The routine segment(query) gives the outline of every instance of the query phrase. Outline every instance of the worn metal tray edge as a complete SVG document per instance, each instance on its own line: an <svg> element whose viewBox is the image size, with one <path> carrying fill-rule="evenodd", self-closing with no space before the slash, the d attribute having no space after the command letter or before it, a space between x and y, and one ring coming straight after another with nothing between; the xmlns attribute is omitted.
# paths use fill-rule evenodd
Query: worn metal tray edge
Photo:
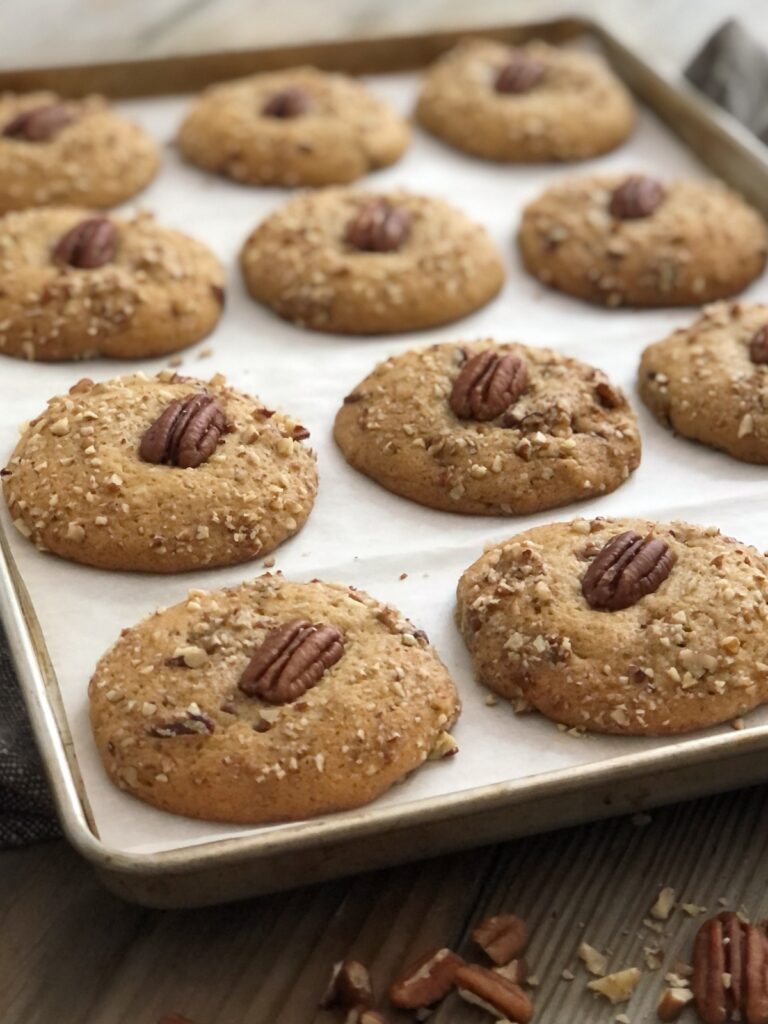
<svg viewBox="0 0 768 1024"><path fill-rule="evenodd" d="M687 738L660 750L627 754L586 765L378 810L374 806L324 819L293 824L269 833L237 837L163 852L130 854L103 843L94 828L44 639L0 521L0 609L23 694L66 836L77 850L95 866L106 885L124 897L157 906L199 905L280 889L492 841L671 802L675 800L761 781L768 777L768 763L757 755L768 750L768 725L719 735ZM370 72L363 57L366 45L376 46L376 71L396 70L422 63L470 33L512 40L538 35L562 40L586 33L596 36L620 76L712 169L768 214L768 161L765 148L736 121L682 80L675 85L599 26L585 19L566 18L540 24L497 27L339 44L321 44L194 57L210 64L212 81L220 59L238 58L239 72L309 60L331 67ZM0 88L58 87L62 78L76 94L79 80L86 90L99 87L99 76L109 78L110 64L74 68L32 69L0 73ZM120 64L136 74L151 66L155 75L184 58ZM396 60L387 60L387 47L407 47ZM717 762L716 778L698 769ZM236 871L225 882L219 874L225 865ZM376 850L360 841L376 835Z"/></svg>

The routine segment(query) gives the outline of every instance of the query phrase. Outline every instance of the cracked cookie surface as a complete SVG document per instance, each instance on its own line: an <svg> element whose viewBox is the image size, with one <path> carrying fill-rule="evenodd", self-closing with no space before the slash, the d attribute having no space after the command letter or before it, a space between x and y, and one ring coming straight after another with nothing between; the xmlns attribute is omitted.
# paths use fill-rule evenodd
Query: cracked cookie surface
<svg viewBox="0 0 768 1024"><path fill-rule="evenodd" d="M609 151L623 142L632 130L634 114L630 96L602 59L590 54L552 47L538 41L516 49L491 40L467 39L438 60L426 73L415 114L423 127L446 142L463 151L488 160L515 162L559 161L585 159ZM496 85L499 76L513 61L537 68L526 83L518 73L514 91L500 91Z"/></svg>
<svg viewBox="0 0 768 1024"><path fill-rule="evenodd" d="M611 384L601 371L548 349L486 341L440 344L394 356L381 364L348 395L335 420L334 437L349 463L393 492L430 507L457 512L492 515L526 514L609 492L619 487L640 461L640 440L635 417L623 393ZM505 395L489 419L481 420L455 413L451 402L457 382L470 361L483 353L520 360L527 376L518 397Z"/></svg>
<svg viewBox="0 0 768 1024"><path fill-rule="evenodd" d="M215 255L203 244L175 230L157 225L148 213L129 218L105 217L114 228L115 243L112 257L100 266L73 266L59 258L56 251L63 237L93 215L78 208L44 208L11 213L0 219L0 266L4 273L0 297L0 353L35 360L53 361L102 356L117 358L146 358L176 351L201 339L213 330L221 314L224 292L224 270Z"/></svg>
<svg viewBox="0 0 768 1024"><path fill-rule="evenodd" d="M681 733L734 719L768 699L768 561L757 550L708 528L681 523L660 524L636 519L598 519L556 523L528 530L486 551L462 576L458 588L457 622L472 656L477 680L523 709L527 705L570 727L617 734L654 735ZM642 539L652 535L669 553L665 577L654 579L652 592L635 591L632 604L614 611L594 608L584 593L584 576L608 543L629 530Z"/></svg>
<svg viewBox="0 0 768 1024"><path fill-rule="evenodd" d="M313 453L297 439L309 436L297 422L228 387L221 375L205 382L164 372L152 379L139 374L98 384L84 378L65 395L50 399L46 410L27 426L3 474L4 494L14 524L34 545L71 560L107 569L172 572L240 563L268 553L302 527L313 505L318 480ZM198 395L215 399L227 425L204 462L184 468L177 464L146 461L140 454L143 438L172 402L181 403Z"/></svg>
<svg viewBox="0 0 768 1024"><path fill-rule="evenodd" d="M406 122L358 81L344 75L324 72L310 66L260 74L212 87L203 92L185 118L178 135L178 147L189 161L242 183L261 185L316 186L347 183L398 160L409 143L410 131ZM287 94L289 101L270 115L269 106ZM292 105L289 98L298 94L301 101Z"/></svg>
<svg viewBox="0 0 768 1024"><path fill-rule="evenodd" d="M79 100L63 99L50 91L24 94L3 94L0 98L0 212L54 204L68 204L104 208L123 202L145 187L155 175L160 165L159 148L141 128L119 115L100 96ZM24 131L19 122L21 117L55 106L62 111L54 126L48 117L47 131L35 130L35 126Z"/></svg>
<svg viewBox="0 0 768 1024"><path fill-rule="evenodd" d="M641 396L659 422L683 436L722 450L743 461L768 464L768 305L716 303L709 307L687 328L682 328L644 350L639 368L638 385Z"/></svg>
<svg viewBox="0 0 768 1024"><path fill-rule="evenodd" d="M191 591L187 599L122 632L120 639L100 660L89 687L91 721L96 742L109 777L125 791L169 812L205 819L257 824L297 819L360 806L376 798L427 760L460 712L458 696L449 675L424 635L394 609L351 587L320 582L296 583L268 574L236 587L211 592ZM305 693L278 705L246 692L238 685L254 653L276 629L298 619L325 625L342 637L343 653Z"/></svg>
<svg viewBox="0 0 768 1024"><path fill-rule="evenodd" d="M265 219L251 234L241 252L241 266L250 294L282 317L304 328L348 334L394 333L431 327L458 319L486 304L501 288L504 276L501 257L485 229L442 200L400 192L383 194L341 189L299 195ZM350 226L366 208L379 204L401 211L408 217L408 232L394 251L361 251L347 240Z"/></svg>
<svg viewBox="0 0 768 1024"><path fill-rule="evenodd" d="M625 305L647 307L696 305L738 293L763 271L767 245L766 225L759 213L717 180L685 180L663 183L663 198L650 213L623 218L611 214L613 193L628 181L627 174L566 180L551 187L524 209L517 241L527 270L545 284L587 301L612 307Z"/></svg>

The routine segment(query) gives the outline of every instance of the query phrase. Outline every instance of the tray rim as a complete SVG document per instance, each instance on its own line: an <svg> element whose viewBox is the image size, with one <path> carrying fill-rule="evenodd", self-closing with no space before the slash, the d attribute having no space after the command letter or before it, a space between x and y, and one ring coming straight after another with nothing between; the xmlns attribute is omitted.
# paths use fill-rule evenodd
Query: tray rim
<svg viewBox="0 0 768 1024"><path fill-rule="evenodd" d="M83 856L105 873L149 879L212 867L270 860L287 851L318 850L337 842L362 839L386 829L406 832L418 826L457 821L559 795L565 798L600 783L637 781L661 773L739 757L768 749L768 724L709 736L684 735L664 748L624 754L581 765L377 809L375 802L353 811L287 824L272 832L230 837L162 851L130 853L102 842L92 823L55 677L31 600L11 553L5 522L0 518L0 610L21 689L66 837ZM122 62L0 71L0 89L52 87L57 79L91 81L94 75L108 75L118 68L136 75L145 69L195 62L252 61L252 69L285 66L305 60L339 69L350 58L362 73L383 73L421 66L404 62L402 55L384 68L384 51L411 43L435 55L464 37L473 35L514 41L540 35L563 40L592 34L611 56L618 54L654 81L655 86L695 109L723 137L768 176L768 150L742 125L683 80L673 83L592 19L565 17L543 22L461 29L443 32L247 50ZM367 47L376 47L380 65L373 72L359 59ZM161 89L132 95L146 97L169 92Z"/></svg>

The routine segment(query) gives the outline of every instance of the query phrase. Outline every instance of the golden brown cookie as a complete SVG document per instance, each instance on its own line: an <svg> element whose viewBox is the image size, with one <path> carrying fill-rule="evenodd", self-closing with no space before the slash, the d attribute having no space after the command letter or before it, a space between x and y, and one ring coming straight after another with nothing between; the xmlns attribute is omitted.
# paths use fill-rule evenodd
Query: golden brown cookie
<svg viewBox="0 0 768 1024"><path fill-rule="evenodd" d="M67 204L101 208L117 205L143 189L154 177L161 163L158 147L139 127L116 113L103 98L94 96L81 100L64 99L51 92L0 95L0 212L54 204Z"/></svg>
<svg viewBox="0 0 768 1024"><path fill-rule="evenodd" d="M501 257L485 230L444 201L403 192L376 194L344 189L331 189L298 195L264 220L248 238L241 252L241 265L249 293L281 316L304 328L348 334L372 334L402 332L436 326L463 317L488 302L500 290L504 275Z"/></svg>
<svg viewBox="0 0 768 1024"><path fill-rule="evenodd" d="M15 526L41 550L48 550L67 559L107 569L170 572L237 564L266 554L300 529L313 506L317 483L314 454L300 442L310 435L302 425L227 386L220 374L205 382L164 372L151 379L139 374L98 384L84 378L66 395L50 399L46 411L28 424L3 474L5 498Z"/></svg>
<svg viewBox="0 0 768 1024"><path fill-rule="evenodd" d="M665 183L643 175L616 175L567 180L552 186L524 209L518 240L525 267L542 282L571 295L611 307L630 305L649 307L693 305L738 293L763 271L767 245L766 225L761 216L735 193L716 180L685 180Z"/></svg>
<svg viewBox="0 0 768 1024"><path fill-rule="evenodd" d="M0 353L35 360L66 360L101 355L116 358L146 358L176 351L205 337L217 325L224 299L224 270L207 246L175 230L161 227L146 213L127 220L72 208L43 208L10 213L0 219L0 265L3 269L3 285L0 291Z"/></svg>
<svg viewBox="0 0 768 1024"><path fill-rule="evenodd" d="M659 421L679 434L719 449L747 462L768 464L768 305L716 303L710 306L688 327L677 330L667 338L646 348L640 363L638 385L642 398Z"/></svg>
<svg viewBox="0 0 768 1024"><path fill-rule="evenodd" d="M526 703L566 726L617 734L653 735L681 733L733 719L768 700L768 560L752 547L720 534L718 530L682 523L660 524L638 519L582 519L534 528L490 549L462 575L458 589L458 624L473 658L477 680L524 709Z"/></svg>
<svg viewBox="0 0 768 1024"><path fill-rule="evenodd" d="M622 391L612 385L601 371L548 349L486 341L440 344L392 357L380 365L347 396L336 418L334 436L349 463L390 490L425 505L449 511L490 515L527 514L616 490L640 462L640 440L635 417Z"/></svg>
<svg viewBox="0 0 768 1024"><path fill-rule="evenodd" d="M241 182L259 185L314 186L350 182L375 169L394 163L407 148L410 132L407 124L361 83L344 75L327 73L309 66L260 74L210 87L197 99L179 130L178 145L184 156L193 163Z"/></svg>
<svg viewBox="0 0 768 1024"><path fill-rule="evenodd" d="M634 119L633 104L627 91L598 55L556 48L539 41L515 48L488 39L467 39L439 59L426 74L415 114L423 127L456 148L485 159L512 162L562 161L584 159L609 151L623 142L632 130Z"/></svg>
<svg viewBox="0 0 768 1024"><path fill-rule="evenodd" d="M357 807L375 799L432 756L455 746L443 742L461 707L450 676L424 635L394 609L351 587L320 582L294 583L268 574L236 587L215 591L191 591L186 601L158 612L124 632L99 662L89 687L91 720L96 742L110 779L127 792L166 811L198 818L255 824L296 819Z"/></svg>

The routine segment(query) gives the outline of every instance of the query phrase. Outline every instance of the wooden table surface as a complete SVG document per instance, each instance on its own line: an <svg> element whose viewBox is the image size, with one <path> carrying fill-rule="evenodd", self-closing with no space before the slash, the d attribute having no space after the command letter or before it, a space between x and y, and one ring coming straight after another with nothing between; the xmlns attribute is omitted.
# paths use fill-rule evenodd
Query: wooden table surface
<svg viewBox="0 0 768 1024"><path fill-rule="evenodd" d="M537 1024L650 1023L665 971L681 959L690 961L692 936L705 916L691 917L677 907L666 923L648 926L648 912L662 886L673 887L680 902L696 904L715 914L725 906L745 909L755 921L768 916L768 786L655 811L649 820L622 818L269 897L203 910L158 911L125 904L101 888L88 866L61 841L0 854L0 1023L5 1024L154 1024L162 1013L178 1011L199 1024L322 1024L344 1018L316 1008L334 961L352 955L370 966L377 991L382 992L400 965L432 946L447 944L466 956L475 956L468 935L474 922L491 912L515 911L528 922L532 935L528 959L541 984L533 990ZM609 969L637 965L644 973L630 1004L613 1007L586 990L588 976L575 955L581 940L609 953ZM492 1017L452 996L430 1018L430 1024L493 1024ZM651 972L645 967L643 949L656 946L663 951L665 967ZM415 1019L391 1013L392 1024ZM573 981L562 978L562 971L573 971ZM696 1019L689 1009L682 1021Z"/></svg>

